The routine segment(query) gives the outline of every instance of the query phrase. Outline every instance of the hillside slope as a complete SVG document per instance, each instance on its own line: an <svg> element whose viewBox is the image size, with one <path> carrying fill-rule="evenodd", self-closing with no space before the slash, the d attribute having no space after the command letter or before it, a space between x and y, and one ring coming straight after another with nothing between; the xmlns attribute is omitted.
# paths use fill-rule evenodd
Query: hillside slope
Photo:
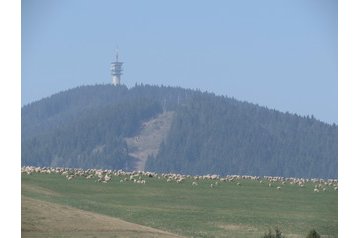
<svg viewBox="0 0 358 238"><path fill-rule="evenodd" d="M281 112L250 103L208 93L180 88L139 85L129 89L125 86L115 87L107 85L84 86L65 91L22 107L22 165L75 167L90 168L121 169L128 170L143 169L161 172L178 172L186 174L239 174L309 177L336 178L338 173L338 126L321 122L310 116L299 116L295 114Z"/></svg>
<svg viewBox="0 0 358 238"><path fill-rule="evenodd" d="M118 169L124 169L129 170L134 169L138 159L129 155L127 143L124 139L134 136L140 129L141 124L147 121L166 110L173 110L178 103L178 98L183 98L187 90L172 88L160 87L138 86L129 90L124 86L114 87L110 85L97 85L93 86L84 86L65 91L22 107L22 139L22 165L53 166Z"/></svg>
<svg viewBox="0 0 358 238"><path fill-rule="evenodd" d="M264 176L269 175L291 177L304 177L337 178L337 142L338 130L337 126L325 124L311 117L302 117L288 113L284 113L231 99L205 94L199 96L195 96L182 107L178 109L165 143L163 143L157 156L152 158L148 161L146 169L164 172L176 172L194 174L244 174Z"/></svg>

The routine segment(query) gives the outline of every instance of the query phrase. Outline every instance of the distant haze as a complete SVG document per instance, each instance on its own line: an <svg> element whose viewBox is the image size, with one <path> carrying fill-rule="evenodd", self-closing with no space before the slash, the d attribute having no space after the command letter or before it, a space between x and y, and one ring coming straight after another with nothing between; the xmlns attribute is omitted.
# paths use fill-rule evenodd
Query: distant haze
<svg viewBox="0 0 358 238"><path fill-rule="evenodd" d="M119 47L119 59L124 62L122 82L131 88L136 83L177 86L212 92L219 95L225 95L282 111L287 111L301 115L312 115L319 120L330 123L338 123L337 70L337 0L288 0L203 1L175 1L155 0L151 1L85 0L22 0L22 106L60 91L82 85L111 83L110 64L115 59L115 49Z"/></svg>

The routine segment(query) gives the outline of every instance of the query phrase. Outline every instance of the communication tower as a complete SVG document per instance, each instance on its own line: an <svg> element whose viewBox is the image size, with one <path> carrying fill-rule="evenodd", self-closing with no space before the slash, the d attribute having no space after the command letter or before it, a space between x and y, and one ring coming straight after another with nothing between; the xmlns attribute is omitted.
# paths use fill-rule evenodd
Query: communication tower
<svg viewBox="0 0 358 238"><path fill-rule="evenodd" d="M116 61L111 63L111 67L112 83L115 87L116 86L120 84L120 77L122 74L122 68L123 62L119 62L118 59L118 50L116 50Z"/></svg>

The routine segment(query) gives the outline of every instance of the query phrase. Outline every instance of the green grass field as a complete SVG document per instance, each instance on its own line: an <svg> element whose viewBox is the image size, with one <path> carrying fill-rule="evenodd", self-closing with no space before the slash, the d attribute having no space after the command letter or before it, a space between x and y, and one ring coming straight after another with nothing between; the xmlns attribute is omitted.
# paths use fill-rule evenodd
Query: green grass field
<svg viewBox="0 0 358 238"><path fill-rule="evenodd" d="M22 196L26 198L78 209L115 218L165 231L186 237L261 237L270 229L279 228L285 237L305 237L311 229L315 229L323 237L338 237L338 192L328 186L326 192L313 193L314 183L307 183L302 188L296 185L275 183L269 188L267 180L262 183L254 180L240 180L240 186L233 182L221 182L216 186L210 188L211 180L198 181L198 186L192 186L193 180L187 179L182 183L168 182L164 179L145 177L146 184L137 184L130 181L119 182L125 177L115 177L107 184L96 182L96 179L87 179L83 177L77 177L69 181L63 176L55 174L34 174L28 175L22 174ZM22 210L22 229L23 233L31 236L31 229L24 232L24 226L34 223L37 218L30 215L24 206ZM277 186L281 186L281 190L276 190ZM77 233L73 233L70 237L75 237ZM102 237L94 235L89 237ZM62 234L58 230L56 234Z"/></svg>

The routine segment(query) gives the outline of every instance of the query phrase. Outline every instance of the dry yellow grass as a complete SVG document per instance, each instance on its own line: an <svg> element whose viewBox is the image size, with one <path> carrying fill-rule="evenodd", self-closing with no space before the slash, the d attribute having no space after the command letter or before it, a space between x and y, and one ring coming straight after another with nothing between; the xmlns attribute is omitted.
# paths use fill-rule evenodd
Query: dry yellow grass
<svg viewBox="0 0 358 238"><path fill-rule="evenodd" d="M142 237L175 238L179 238L180 236L156 229L128 222L115 218L86 211L67 206L41 201L33 199L28 197L22 196L21 200L21 223L22 237L99 237L112 237L128 237L132 238L137 237Z"/></svg>

